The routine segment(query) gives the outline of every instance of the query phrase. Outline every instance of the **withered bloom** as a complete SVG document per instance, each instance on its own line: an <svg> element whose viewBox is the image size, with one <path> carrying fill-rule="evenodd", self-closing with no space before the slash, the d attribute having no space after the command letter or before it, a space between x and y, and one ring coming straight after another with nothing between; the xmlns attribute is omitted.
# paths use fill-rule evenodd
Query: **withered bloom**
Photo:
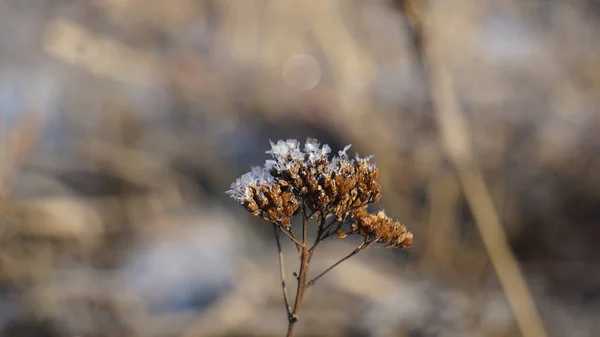
<svg viewBox="0 0 600 337"><path fill-rule="evenodd" d="M364 240L387 244L386 247L396 247L407 248L411 246L413 237L412 233L408 232L405 226L387 216L384 211L380 211L376 214L368 213L365 206L352 212L354 217L353 226L350 233L357 233L366 239Z"/></svg>
<svg viewBox="0 0 600 337"><path fill-rule="evenodd" d="M363 158L357 155L352 160L348 155L349 145L330 159L331 148L327 145L321 145L316 139L308 138L302 149L300 142L292 139L275 143L271 142L271 149L265 153L272 155L263 167L256 167L233 182L227 193L254 215L262 217L272 223L279 253L280 272L283 297L288 319L288 330L287 337L291 337L298 319L298 311L306 290L331 269L360 251L378 243L390 247L409 248L412 244L413 235L403 225L387 216L384 212L369 213L367 206L381 199L381 187L379 181L379 170L370 156ZM364 240L354 251L312 279L307 278L310 261L320 242L334 235L339 239L343 239L350 235L360 235ZM295 302L293 308L288 301L285 278L283 258L279 235L282 231L296 246L300 263L299 271L293 274L298 283ZM316 239L311 247L306 240L310 218L316 218L318 225ZM295 236L290 218L300 212L302 216L301 228L302 238Z"/></svg>
<svg viewBox="0 0 600 337"><path fill-rule="evenodd" d="M305 205L310 212L318 213L322 217L332 214L337 226L336 235L339 239L351 234L362 235L367 242L383 243L390 247L408 248L412 243L412 235L404 226L388 217L382 212L375 214L368 213L366 205L379 201L381 197L381 187L378 181L380 171L372 160L373 156L362 158L357 155L352 160L348 155L349 145L330 160L331 149L327 144L321 145L316 139L308 138L303 148L297 140L281 140L276 143L271 142L271 149L265 152L273 158L268 160L263 167L256 167L236 180L227 193L254 215L259 216L277 225L288 228L291 224L290 219L299 209L300 205ZM351 227L346 231L340 230L346 225Z"/></svg>
<svg viewBox="0 0 600 337"><path fill-rule="evenodd" d="M230 195L254 215L259 216L276 224L286 227L290 227L290 219L298 208L298 200L290 190L290 187L273 178L265 169L258 167L254 167L251 172L246 173L239 178L231 185L231 189L226 193Z"/></svg>

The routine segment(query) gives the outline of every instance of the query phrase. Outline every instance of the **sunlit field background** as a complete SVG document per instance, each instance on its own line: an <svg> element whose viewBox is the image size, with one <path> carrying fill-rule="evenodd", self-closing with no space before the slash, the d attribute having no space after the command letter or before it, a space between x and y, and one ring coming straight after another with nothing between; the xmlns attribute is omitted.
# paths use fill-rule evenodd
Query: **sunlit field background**
<svg viewBox="0 0 600 337"><path fill-rule="evenodd" d="M405 224L414 234L414 246L408 250L370 249L341 264L311 288L301 309L297 336L588 337L600 336L600 6L591 0L450 0L38 0L1 0L0 5L0 331L0 336L160 337L165 336L283 336L287 326L271 224L250 215L224 193L235 178L266 160L269 140L314 137L337 151L352 143L350 154L372 155L381 172L382 202L375 206ZM325 241L313 262L314 270L322 269L354 249L355 239ZM286 241L288 271L296 268L295 248Z"/></svg>

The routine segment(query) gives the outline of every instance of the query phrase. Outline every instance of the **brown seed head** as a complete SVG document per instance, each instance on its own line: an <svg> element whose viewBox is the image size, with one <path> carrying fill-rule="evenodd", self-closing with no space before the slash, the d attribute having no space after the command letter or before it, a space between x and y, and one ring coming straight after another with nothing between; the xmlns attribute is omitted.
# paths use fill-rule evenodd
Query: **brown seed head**
<svg viewBox="0 0 600 337"><path fill-rule="evenodd" d="M357 233L364 237L366 241L384 243L388 246L407 248L411 246L413 236L402 224L389 218L384 212L368 213L366 205L381 200L381 187L378 181L380 173L370 157L350 159L347 154L348 146L336 156L330 160L328 156L331 150L327 145L321 145L314 139L308 139L302 150L299 142L295 140L280 141L271 144L272 148L269 152L274 159L266 161L264 168L254 168L236 180L227 192L250 212L276 224L286 227L291 225L290 219L298 210L301 201L312 211L320 210L323 216L331 213L341 224L351 222L348 232L341 230L335 233L340 238Z"/></svg>

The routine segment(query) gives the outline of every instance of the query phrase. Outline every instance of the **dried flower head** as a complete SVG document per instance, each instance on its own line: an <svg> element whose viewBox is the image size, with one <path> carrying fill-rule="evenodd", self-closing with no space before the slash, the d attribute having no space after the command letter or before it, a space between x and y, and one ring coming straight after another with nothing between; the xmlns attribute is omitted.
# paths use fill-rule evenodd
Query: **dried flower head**
<svg viewBox="0 0 600 337"><path fill-rule="evenodd" d="M366 241L386 244L386 247L396 247L407 248L411 246L413 237L412 233L408 232L405 226L387 216L384 211L380 211L376 214L368 213L365 206L353 211L354 225L350 233L357 233L364 237Z"/></svg>
<svg viewBox="0 0 600 337"><path fill-rule="evenodd" d="M321 145L316 139L308 138L303 147L297 140L281 140L276 143L271 142L271 149L265 153L272 155L263 167L256 167L233 182L227 193L254 215L262 217L272 223L279 250L283 295L288 317L288 337L292 335L297 319L298 309L306 288L314 284L321 276L346 259L376 243L380 243L388 247L396 247L407 248L411 246L413 237L405 226L387 216L384 211L369 213L367 208L368 204L379 201L381 197L381 187L378 181L380 171L372 160L373 156L362 158L357 154L352 160L348 155L349 145L330 159L331 148L327 144ZM338 239L343 239L350 235L359 235L365 240L350 254L327 269L310 281L307 277L311 258L320 242L334 234ZM298 283L295 303L293 309L288 303L281 247L278 239L281 231L292 240L296 246L300 260L299 272L293 274ZM315 243L309 248L307 240L308 219L316 217L319 223ZM302 242L295 236L291 226L291 217L301 211L302 217Z"/></svg>
<svg viewBox="0 0 600 337"><path fill-rule="evenodd" d="M380 171L372 160L373 156L361 158L357 153L353 160L348 156L349 145L330 160L331 148L325 144L321 144L315 139L309 137L302 148L299 141L293 139L271 142L271 149L265 152L273 157L266 161L264 167L256 167L236 180L227 193L253 214L280 226L289 227L291 223L291 218L302 205L312 212L317 213L324 217L329 214L333 214L337 227L337 237L342 238L350 234L360 234L367 240L386 244L387 246L407 248L411 245L412 235L404 226L386 216L385 213L371 214L367 212L367 204L379 201L381 197L381 187L378 181ZM351 224L351 228L346 233L340 230L346 224Z"/></svg>
<svg viewBox="0 0 600 337"><path fill-rule="evenodd" d="M239 178L231 185L231 189L226 192L228 194L246 208L250 212L254 215L259 216L274 223L286 227L290 227L290 219L298 207L298 200L289 190L288 186L282 186L279 181L273 178L269 172L263 168L258 167L254 167L251 172L246 173Z"/></svg>

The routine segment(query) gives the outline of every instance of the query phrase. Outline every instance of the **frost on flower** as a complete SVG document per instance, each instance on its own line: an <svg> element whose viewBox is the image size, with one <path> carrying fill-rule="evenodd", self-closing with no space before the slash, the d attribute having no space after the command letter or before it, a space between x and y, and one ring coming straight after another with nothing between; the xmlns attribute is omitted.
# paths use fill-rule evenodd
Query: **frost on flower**
<svg viewBox="0 0 600 337"><path fill-rule="evenodd" d="M270 142L271 146L271 150L266 151L267 154L271 154L273 159L267 160L265 164L265 169L274 173L279 174L284 171L290 170L295 164L300 162L304 159L305 155L300 148L300 143L296 140L290 139L285 141L281 140L276 143Z"/></svg>
<svg viewBox="0 0 600 337"><path fill-rule="evenodd" d="M297 140L289 139L285 141L281 140L276 143L270 142L272 148L265 153L272 154L273 158L279 161L288 160L298 160L303 159L304 155L300 149L300 144Z"/></svg>
<svg viewBox="0 0 600 337"><path fill-rule="evenodd" d="M305 144L304 150L308 157L307 161L314 164L316 161L323 160L327 160L327 158L332 149L325 143L321 148L319 141L313 138L308 138Z"/></svg>
<svg viewBox="0 0 600 337"><path fill-rule="evenodd" d="M340 226L350 222L362 224L357 230L349 231L345 234L361 234L367 240L374 240L378 242L386 242L394 246L405 246L410 242L404 229L388 218L381 216L373 218L366 210L356 213L356 209L363 209L368 204L376 202L381 198L381 188L378 181L379 171L372 159L373 155L362 158L357 154L351 159L347 153L351 145L347 146L330 159L331 148L325 144L320 144L315 138L308 138L302 148L299 141L292 139L270 142L272 148L266 152L273 157L266 161L263 167L254 167L251 172L244 174L233 183L227 193L252 213L280 226L287 227L291 226L291 217L299 211L301 205L315 214L327 215L332 214Z"/></svg>
<svg viewBox="0 0 600 337"><path fill-rule="evenodd" d="M349 159L347 152L351 146L351 144L350 144L346 146L345 146L343 150L339 151L338 152L338 156L334 157L331 161L329 165L329 169L335 172L339 172L343 171L350 172L346 169L345 171L344 169L345 167L349 167L353 165L354 161Z"/></svg>
<svg viewBox="0 0 600 337"><path fill-rule="evenodd" d="M367 169L371 170L375 170L377 168L375 163L371 160L374 158L374 155L370 155L366 157L362 158L357 153L355 156L355 162L359 165L364 165Z"/></svg>
<svg viewBox="0 0 600 337"><path fill-rule="evenodd" d="M381 188L379 182L379 170L372 160L373 156L361 157L357 154L352 158L348 156L349 145L330 158L331 148L313 138L308 138L302 148L299 141L291 139L271 142L271 149L265 152L271 156L262 167L253 167L251 171L236 179L226 193L238 202L252 214L272 223L278 246L283 292L289 320L288 335L290 335L297 318L297 310L305 289L342 261L374 244L381 244L385 247L409 248L413 241L413 236L404 225L386 215L384 211L370 213L367 206L381 199ZM363 241L352 253L336 263L310 281L307 277L307 271L312 257L318 244L325 239L334 235L340 240L352 235L363 237ZM299 272L295 275L298 281L294 312L289 308L284 276L282 251L279 239L280 230L295 244L300 262ZM307 242L310 219L317 219L316 239L312 247ZM301 229L292 229L292 218L297 215L301 216ZM297 235L302 232L302 243Z"/></svg>
<svg viewBox="0 0 600 337"><path fill-rule="evenodd" d="M317 152L319 149L320 144L317 139L312 138L308 138L305 144L304 148L306 153Z"/></svg>
<svg viewBox="0 0 600 337"><path fill-rule="evenodd" d="M339 155L340 157L345 156L347 157L347 153L346 152L350 149L351 145L352 144L347 144L349 145L346 145L342 151L339 151Z"/></svg>
<svg viewBox="0 0 600 337"><path fill-rule="evenodd" d="M231 184L230 188L231 189L225 192L230 195L233 199L241 203L252 196L252 189L258 186L263 184L267 184L273 181L273 178L268 171L260 167L253 167L251 171L242 175L242 176L236 179L236 181Z"/></svg>

